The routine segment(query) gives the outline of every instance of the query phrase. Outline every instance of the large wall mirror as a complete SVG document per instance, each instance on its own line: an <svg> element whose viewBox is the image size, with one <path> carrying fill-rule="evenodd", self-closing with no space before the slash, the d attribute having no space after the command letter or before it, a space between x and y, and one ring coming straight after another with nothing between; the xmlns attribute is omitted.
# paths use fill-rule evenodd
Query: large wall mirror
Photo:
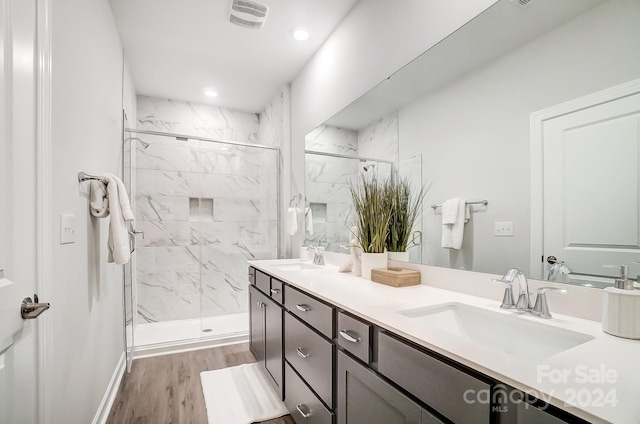
<svg viewBox="0 0 640 424"><path fill-rule="evenodd" d="M319 217L326 217L324 234L306 240L335 250L346 241L349 215L348 180L360 172L395 172L429 186L420 223L421 244L410 253L412 262L497 274L517 265L531 277L600 287L609 285L618 271L601 266L630 264L630 275L635 278L640 266L629 262L640 261L639 174L640 108L634 96L621 118L607 118L613 125L599 125L588 137L570 141L556 153L542 158L556 167L557 179L534 168L539 165L532 156L532 115L639 78L640 2L632 0L536 0L525 6L510 0L501 0L306 136L306 201L314 209L326 204L325 211L318 209ZM441 248L442 216L438 205L453 197L479 203L470 205L470 218L464 229L461 249ZM538 242L542 237L565 239L567 245L550 252ZM575 251L590 252L588 268L572 257ZM560 187L560 192L548 197L547 190ZM348 165L337 165L347 157L355 162ZM546 259L554 255L559 263L553 266ZM532 189L545 191L539 201ZM624 165L611 157L626 157ZM553 225L546 225L551 217L559 217ZM601 245L607 247L607 253L599 254ZM331 218L342 226L330 226ZM624 173L615 170L624 166Z"/></svg>

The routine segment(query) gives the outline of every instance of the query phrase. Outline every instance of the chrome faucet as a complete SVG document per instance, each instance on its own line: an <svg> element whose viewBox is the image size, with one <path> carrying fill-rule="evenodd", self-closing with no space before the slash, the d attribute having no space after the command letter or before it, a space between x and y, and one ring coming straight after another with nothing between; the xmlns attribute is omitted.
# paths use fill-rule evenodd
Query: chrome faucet
<svg viewBox="0 0 640 424"><path fill-rule="evenodd" d="M532 309L528 286L528 282L522 270L518 268L512 268L500 279L492 279L491 281L507 284L507 287L501 308L506 309L515 309L522 312L530 312ZM514 306L512 290L512 283L517 277L519 285L519 295L517 303Z"/></svg>
<svg viewBox="0 0 640 424"><path fill-rule="evenodd" d="M535 307L531 307L530 295L528 286L528 282L522 270L518 268L511 268L501 279L493 279L490 281L502 283L507 285L501 306L502 309L516 309L517 311L533 315L542 318L548 319L552 317L550 313L545 295L547 291L553 291L562 294L566 294L567 290L549 287L545 287L538 289ZM519 285L519 294L517 303L514 303L513 297L512 284L517 277Z"/></svg>
<svg viewBox="0 0 640 424"><path fill-rule="evenodd" d="M307 250L315 252L314 253L313 264L318 265L325 265L324 256L323 257L324 252L319 247L311 245L307 247Z"/></svg>

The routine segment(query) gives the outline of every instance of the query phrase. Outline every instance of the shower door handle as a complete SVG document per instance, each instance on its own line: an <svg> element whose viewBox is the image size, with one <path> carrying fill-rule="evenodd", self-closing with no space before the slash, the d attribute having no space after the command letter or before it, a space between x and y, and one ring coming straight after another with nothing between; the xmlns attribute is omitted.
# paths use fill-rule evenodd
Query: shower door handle
<svg viewBox="0 0 640 424"><path fill-rule="evenodd" d="M144 233L143 231L134 229L131 229L128 233L130 237L130 253L133 253L136 249L136 235L141 234L143 239L145 238Z"/></svg>

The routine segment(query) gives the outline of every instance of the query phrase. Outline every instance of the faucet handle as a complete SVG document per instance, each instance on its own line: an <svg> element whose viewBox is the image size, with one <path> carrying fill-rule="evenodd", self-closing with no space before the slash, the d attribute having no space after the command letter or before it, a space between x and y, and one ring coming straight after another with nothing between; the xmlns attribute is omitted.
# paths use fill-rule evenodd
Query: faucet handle
<svg viewBox="0 0 640 424"><path fill-rule="evenodd" d="M531 313L536 316L542 318L549 319L553 317L550 313L546 297L546 292L549 291L555 292L561 294L568 294L567 290L550 287L542 287L537 290L537 294L536 301Z"/></svg>
<svg viewBox="0 0 640 424"><path fill-rule="evenodd" d="M622 264L624 265L603 265L603 268L619 268L620 272L620 277L615 280L615 288L621 289L632 290L634 289L632 281L628 279L628 265Z"/></svg>
<svg viewBox="0 0 640 424"><path fill-rule="evenodd" d="M516 305L514 299L513 292L512 281L507 280L503 279L491 279L492 282L497 283L502 283L506 285L506 286L501 306L500 305L501 309L514 309Z"/></svg>
<svg viewBox="0 0 640 424"><path fill-rule="evenodd" d="M624 265L604 265L601 267L606 268L619 269L620 271L620 279L625 280L628 278L628 265L622 264Z"/></svg>

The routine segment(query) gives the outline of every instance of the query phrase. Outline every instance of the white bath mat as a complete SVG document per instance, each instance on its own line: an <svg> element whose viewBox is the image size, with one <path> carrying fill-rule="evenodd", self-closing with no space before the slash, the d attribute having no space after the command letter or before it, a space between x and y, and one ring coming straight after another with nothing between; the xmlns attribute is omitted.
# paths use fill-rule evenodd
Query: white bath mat
<svg viewBox="0 0 640 424"><path fill-rule="evenodd" d="M258 363L252 363L223 369L203 372L200 374L209 424L245 424L277 418L288 414L286 407L268 381Z"/></svg>

